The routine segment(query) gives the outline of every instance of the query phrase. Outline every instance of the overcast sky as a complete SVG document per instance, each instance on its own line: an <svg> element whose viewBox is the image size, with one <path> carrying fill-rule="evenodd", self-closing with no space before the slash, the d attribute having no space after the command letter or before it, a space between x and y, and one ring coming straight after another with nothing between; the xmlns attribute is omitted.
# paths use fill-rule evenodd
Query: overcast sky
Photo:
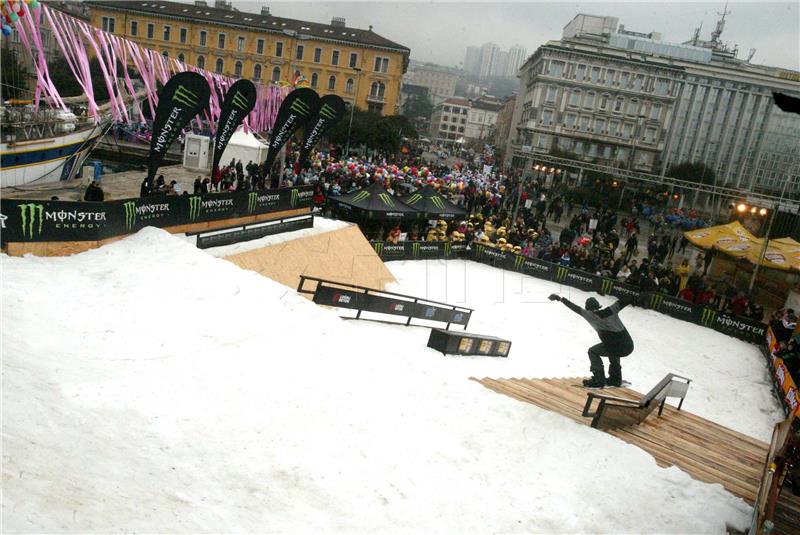
<svg viewBox="0 0 800 535"><path fill-rule="evenodd" d="M266 3L273 15L317 22L329 22L333 16L346 17L347 26L367 29L371 24L376 33L410 48L412 59L456 67L463 62L466 47L492 41L505 50L515 44L524 45L529 54L546 41L560 38L563 27L578 13L614 16L629 30L642 32L659 31L664 42L682 42L691 38L694 28L703 23L701 38L709 39L725 2L708 3L646 2L498 2L492 3L434 2L254 2L234 0L234 6L244 11L257 11ZM798 2L777 3L757 2L731 2L722 39L726 43L739 45L739 58L745 58L751 48L757 49L752 62L796 70L800 70L800 11Z"/></svg>

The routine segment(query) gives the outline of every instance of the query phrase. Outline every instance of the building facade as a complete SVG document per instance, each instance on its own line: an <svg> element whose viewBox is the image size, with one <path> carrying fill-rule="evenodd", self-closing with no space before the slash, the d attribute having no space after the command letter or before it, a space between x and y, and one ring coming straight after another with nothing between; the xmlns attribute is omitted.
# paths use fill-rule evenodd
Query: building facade
<svg viewBox="0 0 800 535"><path fill-rule="evenodd" d="M527 58L527 49L519 45L515 45L510 48L508 54L508 67L507 76L511 77L515 77L523 64Z"/></svg>
<svg viewBox="0 0 800 535"><path fill-rule="evenodd" d="M714 170L718 183L734 187L778 189L790 171L797 175L800 118L780 111L772 103L772 91L800 94L799 73L750 64L719 44L720 26L713 41L678 44L662 43L658 33L641 34L624 30L613 17L577 16L565 29L561 40L545 43L525 62L520 72L520 94L515 106L508 157L516 157L518 163L538 153L558 155L584 161L655 174L664 174L670 165L688 162L702 162Z"/></svg>
<svg viewBox="0 0 800 535"><path fill-rule="evenodd" d="M511 95L503 102L497 116L493 141L492 141L498 151L504 154L506 153L508 140L511 129L516 99L516 95Z"/></svg>
<svg viewBox="0 0 800 535"><path fill-rule="evenodd" d="M435 106L431 117L430 140L436 145L449 148L460 147L465 141L465 136L468 114L471 107L470 103L467 99L454 98L450 98Z"/></svg>
<svg viewBox="0 0 800 535"><path fill-rule="evenodd" d="M431 64L415 65L404 77L404 82L412 85L426 87L430 98L434 105L440 103L446 99L455 95L456 86L459 80L459 73L453 69Z"/></svg>
<svg viewBox="0 0 800 535"><path fill-rule="evenodd" d="M470 107L468 111L465 132L465 139L469 141L478 141L486 143L491 143L494 137L495 127L499 113L503 106L503 104L493 99L483 98L479 98L470 102Z"/></svg>
<svg viewBox="0 0 800 535"><path fill-rule="evenodd" d="M399 114L401 80L407 68L410 50L371 31L346 27L344 19L334 18L329 25L272 16L266 7L259 14L237 11L224 2L218 2L212 8L202 0L196 0L194 4L160 1L149 3L110 0L85 2L90 7L92 24L105 30L198 67L236 78L246 78L263 83L292 82L298 75L304 77L312 88L323 94L338 94L349 104L386 115Z"/></svg>

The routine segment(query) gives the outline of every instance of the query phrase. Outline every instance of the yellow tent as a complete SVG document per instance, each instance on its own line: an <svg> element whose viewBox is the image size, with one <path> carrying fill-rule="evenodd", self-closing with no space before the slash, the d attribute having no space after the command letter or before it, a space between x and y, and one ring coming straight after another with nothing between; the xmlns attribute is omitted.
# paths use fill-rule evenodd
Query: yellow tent
<svg viewBox="0 0 800 535"><path fill-rule="evenodd" d="M714 248L723 253L738 258L745 258L753 264L757 264L763 247L763 238L757 238L738 222L738 220L728 224L684 232L685 237L693 244L704 249ZM770 240L761 266L788 271L793 270L800 271L800 243L790 238L783 238Z"/></svg>

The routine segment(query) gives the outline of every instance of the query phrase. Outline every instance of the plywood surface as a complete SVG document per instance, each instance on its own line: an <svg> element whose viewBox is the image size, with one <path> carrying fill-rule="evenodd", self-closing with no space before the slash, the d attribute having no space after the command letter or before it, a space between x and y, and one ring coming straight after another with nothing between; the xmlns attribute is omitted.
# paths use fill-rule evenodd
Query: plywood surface
<svg viewBox="0 0 800 535"><path fill-rule="evenodd" d="M690 405L691 388L683 409L679 411L668 401L660 418L655 411L641 424L603 431L651 453L660 466L677 466L699 481L722 484L726 489L750 503L754 503L769 444L752 438L688 412L685 406ZM491 390L563 415L589 427L592 419L581 415L587 396L587 390L578 386L582 378L538 379L512 379L471 378ZM628 399L641 399L643 395L630 389L614 389L612 395Z"/></svg>

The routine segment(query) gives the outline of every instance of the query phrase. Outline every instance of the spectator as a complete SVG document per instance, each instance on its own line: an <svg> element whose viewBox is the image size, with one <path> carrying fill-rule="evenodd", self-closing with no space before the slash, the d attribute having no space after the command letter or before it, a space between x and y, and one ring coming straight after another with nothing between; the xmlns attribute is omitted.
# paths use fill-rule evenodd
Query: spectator
<svg viewBox="0 0 800 535"><path fill-rule="evenodd" d="M92 181L89 185L84 195L84 201L93 202L100 202L104 201L104 193L102 189L99 185L97 181Z"/></svg>

